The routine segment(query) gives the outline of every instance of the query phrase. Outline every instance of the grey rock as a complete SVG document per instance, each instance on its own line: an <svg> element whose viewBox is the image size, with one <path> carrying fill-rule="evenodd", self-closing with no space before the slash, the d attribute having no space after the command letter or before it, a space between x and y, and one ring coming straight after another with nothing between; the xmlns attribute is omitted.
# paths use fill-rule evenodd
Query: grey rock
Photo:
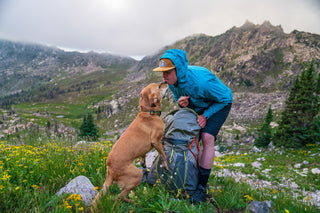
<svg viewBox="0 0 320 213"><path fill-rule="evenodd" d="M272 201L264 201L266 202L258 201L252 201L248 206L248 210L252 213L268 213L273 211L271 211L272 205Z"/></svg>
<svg viewBox="0 0 320 213"><path fill-rule="evenodd" d="M96 195L97 195L98 191L94 190L94 186L88 178L84 176L79 176L69 182L66 186L60 189L56 194L56 195L60 195L64 193L69 193L81 195L81 199L83 200L85 204L89 206Z"/></svg>

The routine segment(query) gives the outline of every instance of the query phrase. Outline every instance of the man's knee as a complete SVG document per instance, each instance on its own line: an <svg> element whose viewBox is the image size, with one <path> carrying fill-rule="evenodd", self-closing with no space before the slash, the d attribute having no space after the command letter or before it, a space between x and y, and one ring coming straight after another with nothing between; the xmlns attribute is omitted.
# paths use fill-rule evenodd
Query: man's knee
<svg viewBox="0 0 320 213"><path fill-rule="evenodd" d="M204 132L202 133L202 137L203 145L206 146L212 146L214 147L215 138L216 137L208 133Z"/></svg>

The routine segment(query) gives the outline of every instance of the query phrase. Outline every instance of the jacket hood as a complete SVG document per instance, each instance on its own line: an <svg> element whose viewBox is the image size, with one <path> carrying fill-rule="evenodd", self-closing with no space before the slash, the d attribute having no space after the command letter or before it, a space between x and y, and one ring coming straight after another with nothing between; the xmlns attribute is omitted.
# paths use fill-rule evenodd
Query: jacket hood
<svg viewBox="0 0 320 213"><path fill-rule="evenodd" d="M186 82L186 75L188 68L188 61L186 56L186 52L182 50L178 49L168 49L160 59L167 58L171 60L174 64L176 68L177 77L178 83L182 83Z"/></svg>

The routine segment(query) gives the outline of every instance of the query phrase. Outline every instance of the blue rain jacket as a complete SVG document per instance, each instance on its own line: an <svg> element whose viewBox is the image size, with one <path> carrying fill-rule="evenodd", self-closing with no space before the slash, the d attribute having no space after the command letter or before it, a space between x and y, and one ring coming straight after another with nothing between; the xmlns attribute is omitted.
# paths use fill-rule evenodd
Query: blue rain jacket
<svg viewBox="0 0 320 213"><path fill-rule="evenodd" d="M233 98L231 90L226 86L212 73L208 69L203 67L195 66L188 65L188 62L185 51L177 49L170 49L164 53L164 54L160 59L164 58L168 58L173 62L176 67L178 85L169 85L170 90L171 90L176 101L182 96L189 96L189 103L188 108L195 110L198 114L202 114L208 119L215 113L222 109L230 103L232 103L232 98Z"/></svg>

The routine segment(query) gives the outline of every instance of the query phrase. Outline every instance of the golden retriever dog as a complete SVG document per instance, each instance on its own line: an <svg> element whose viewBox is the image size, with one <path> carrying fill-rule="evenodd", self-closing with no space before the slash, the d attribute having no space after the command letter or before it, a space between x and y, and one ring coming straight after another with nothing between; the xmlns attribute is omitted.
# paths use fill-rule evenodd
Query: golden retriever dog
<svg viewBox="0 0 320 213"><path fill-rule="evenodd" d="M92 211L96 210L100 198L105 195L112 183L116 182L121 189L119 196L120 199L127 202L132 202L127 197L130 191L138 186L141 182L143 174L141 170L134 165L134 162L137 158L142 157L144 162L145 155L154 147L163 159L163 166L168 170L167 160L160 141L164 131L164 123L160 117L161 109L161 100L168 85L164 83L155 84L157 83L153 83L142 89L139 105L140 111L135 119L114 145L108 156L107 163L107 176L102 188L98 194L97 194L92 203Z"/></svg>

